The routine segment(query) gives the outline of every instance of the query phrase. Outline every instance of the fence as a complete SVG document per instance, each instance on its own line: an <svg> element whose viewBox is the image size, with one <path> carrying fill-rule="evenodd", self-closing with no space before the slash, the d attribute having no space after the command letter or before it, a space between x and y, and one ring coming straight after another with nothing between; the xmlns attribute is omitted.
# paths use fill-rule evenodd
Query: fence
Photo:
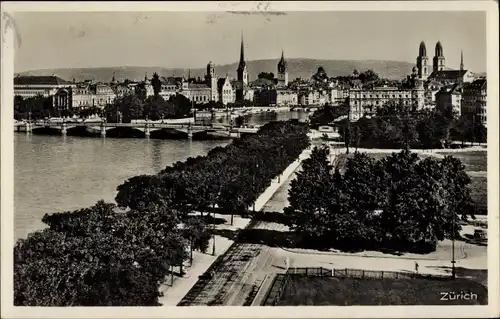
<svg viewBox="0 0 500 319"><path fill-rule="evenodd" d="M322 276L320 277L332 276L332 270L320 267L304 267L300 268L289 268L285 274L277 274L274 279L261 305L262 306L275 306L278 302L289 280L293 276Z"/></svg>
<svg viewBox="0 0 500 319"><path fill-rule="evenodd" d="M323 277L332 276L332 270L321 267L299 267L297 268L289 268L286 273L288 276L293 275L314 276L319 276Z"/></svg>
<svg viewBox="0 0 500 319"><path fill-rule="evenodd" d="M262 306L275 306L279 301L284 291L289 280L294 277L303 277L307 276L322 277L349 278L394 279L412 279L417 278L422 279L445 280L453 280L450 276L419 274L412 272L379 271L365 270L344 268L346 269L328 269L320 267L304 267L302 268L289 268L285 274L277 274L274 279L261 305Z"/></svg>
<svg viewBox="0 0 500 319"><path fill-rule="evenodd" d="M421 279L430 279L445 280L452 278L449 276L437 275L425 274L421 274L414 272L407 272L385 271L376 271L370 270L352 269L347 268L345 269L332 269L330 276L340 278L356 278L389 279L412 279L416 278Z"/></svg>
<svg viewBox="0 0 500 319"><path fill-rule="evenodd" d="M280 299L289 278L290 277L286 274L277 274L273 280L273 281L269 290L262 302L261 306L275 306Z"/></svg>

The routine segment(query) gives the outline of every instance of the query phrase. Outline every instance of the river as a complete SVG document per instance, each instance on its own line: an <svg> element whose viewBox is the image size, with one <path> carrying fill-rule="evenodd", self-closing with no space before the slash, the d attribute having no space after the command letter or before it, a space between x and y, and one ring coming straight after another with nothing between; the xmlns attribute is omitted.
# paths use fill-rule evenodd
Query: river
<svg viewBox="0 0 500 319"><path fill-rule="evenodd" d="M152 174L178 161L183 161L190 157L205 155L214 147L227 145L231 140L215 140L201 141L193 140L129 139L97 138L52 136L20 133L14 133L14 227L15 239L25 237L29 233L46 226L40 221L44 214L72 210L93 205L100 199L113 202L116 194L116 187L130 177L142 174ZM303 118L305 114L293 112L253 114L247 119L247 124L263 124L271 120L286 120L292 118ZM216 122L226 122L228 119L217 119Z"/></svg>

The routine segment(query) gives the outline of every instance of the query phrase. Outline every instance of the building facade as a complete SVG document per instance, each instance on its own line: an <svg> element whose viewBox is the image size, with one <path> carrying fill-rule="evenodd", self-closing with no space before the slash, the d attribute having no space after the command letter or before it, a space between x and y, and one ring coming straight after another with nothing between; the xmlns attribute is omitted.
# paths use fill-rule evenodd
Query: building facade
<svg viewBox="0 0 500 319"><path fill-rule="evenodd" d="M65 80L58 77L54 75L50 76L16 76L14 79L14 96L19 96L25 99L34 97L40 95L44 97L49 97L55 95L58 90L64 88L71 88L76 87L76 84Z"/></svg>
<svg viewBox="0 0 500 319"><path fill-rule="evenodd" d="M382 107L391 102L397 102L403 105L411 107L418 110L424 108L424 90L421 85L411 89L405 89L397 87L382 86L371 89L355 88L350 90L349 95L349 101L351 113L351 119L356 120L365 115L373 115L377 109Z"/></svg>
<svg viewBox="0 0 500 319"><path fill-rule="evenodd" d="M93 84L84 83L75 87L58 89L54 96L54 107L60 110L71 109L82 109L92 107L104 108L108 104L112 104L116 97L116 93L110 86L101 83Z"/></svg>
<svg viewBox="0 0 500 319"><path fill-rule="evenodd" d="M212 96L212 92L211 88L207 85L203 83L192 83L184 82L181 89L180 94L184 95L187 98L194 103L205 104L211 101Z"/></svg>
<svg viewBox="0 0 500 319"><path fill-rule="evenodd" d="M487 80L483 78L475 80L471 83L467 83L463 86L462 93L462 100L461 105L462 109L462 113L472 113L483 125L487 127Z"/></svg>
<svg viewBox="0 0 500 319"><path fill-rule="evenodd" d="M283 87L269 87L267 88L262 88L256 91L255 92L255 100L259 105L266 106L294 106L298 105L299 101L297 92L291 90Z"/></svg>
<svg viewBox="0 0 500 319"><path fill-rule="evenodd" d="M461 109L462 89L460 84L456 84L452 85L443 87L435 94L436 108L440 110L443 110L449 107L451 107L453 111L456 116L461 116Z"/></svg>
<svg viewBox="0 0 500 319"><path fill-rule="evenodd" d="M227 75L225 76L227 77L218 79L217 83L218 99L223 105L228 105L226 104L234 103L236 99L236 96L235 91L228 76Z"/></svg>

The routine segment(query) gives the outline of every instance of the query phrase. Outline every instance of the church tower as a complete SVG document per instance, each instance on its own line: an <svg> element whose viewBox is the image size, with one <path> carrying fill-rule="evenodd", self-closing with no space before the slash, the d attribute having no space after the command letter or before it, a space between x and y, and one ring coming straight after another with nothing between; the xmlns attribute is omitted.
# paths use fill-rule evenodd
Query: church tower
<svg viewBox="0 0 500 319"><path fill-rule="evenodd" d="M215 66L211 60L207 65L206 80L207 85L210 87L211 91L211 101L217 102L218 101L217 82L217 77L215 71Z"/></svg>
<svg viewBox="0 0 500 319"><path fill-rule="evenodd" d="M242 87L243 89L243 87L248 85L248 72L247 67L244 56L244 48L243 35L242 33L241 38L240 58L237 72L237 81L241 83Z"/></svg>
<svg viewBox="0 0 500 319"><path fill-rule="evenodd" d="M288 67L287 63L284 58L284 53L282 49L282 53L280 61L278 62L277 69L277 74L278 84L282 86L287 86L288 84Z"/></svg>
<svg viewBox="0 0 500 319"><path fill-rule="evenodd" d="M442 71L445 69L445 58L443 54L443 49L441 43L438 41L435 47L435 55L433 59L433 72Z"/></svg>
<svg viewBox="0 0 500 319"><path fill-rule="evenodd" d="M417 58L418 77L424 80L428 78L429 73L428 58L426 52L426 47L424 42L423 41L420 43L419 50L419 54Z"/></svg>
<svg viewBox="0 0 500 319"><path fill-rule="evenodd" d="M461 49L461 56L460 71L462 72L464 71L464 67L463 56L463 52Z"/></svg>

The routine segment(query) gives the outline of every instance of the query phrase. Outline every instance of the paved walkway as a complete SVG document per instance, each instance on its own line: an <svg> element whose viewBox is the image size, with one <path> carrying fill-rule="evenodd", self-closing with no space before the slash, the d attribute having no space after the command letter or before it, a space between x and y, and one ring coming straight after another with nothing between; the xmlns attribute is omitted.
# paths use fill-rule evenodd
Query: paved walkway
<svg viewBox="0 0 500 319"><path fill-rule="evenodd" d="M216 248L216 252L215 256L209 255L212 251L213 240L210 240L208 254L204 254L199 252L194 252L193 257L193 265L185 269L187 273L184 277L180 278L176 277L172 286L169 285L169 280L159 288L164 295L158 299L163 306L175 306L186 296L198 280L198 277L207 271L211 264L220 256L225 254L234 242L234 241L219 235L215 236ZM280 179L273 180L270 186L259 197L256 201L255 208L257 211L261 210L268 201L273 197L274 193L280 189L282 185L289 181L289 178L299 166L302 160L310 156L311 150L306 150L299 156L298 160L293 162L283 173ZM217 225L216 229L223 230L235 231L246 227L251 219L234 216L234 224L232 227L229 223L230 216L216 214L216 218L225 218L228 222L221 225ZM241 258L241 253L237 255Z"/></svg>

